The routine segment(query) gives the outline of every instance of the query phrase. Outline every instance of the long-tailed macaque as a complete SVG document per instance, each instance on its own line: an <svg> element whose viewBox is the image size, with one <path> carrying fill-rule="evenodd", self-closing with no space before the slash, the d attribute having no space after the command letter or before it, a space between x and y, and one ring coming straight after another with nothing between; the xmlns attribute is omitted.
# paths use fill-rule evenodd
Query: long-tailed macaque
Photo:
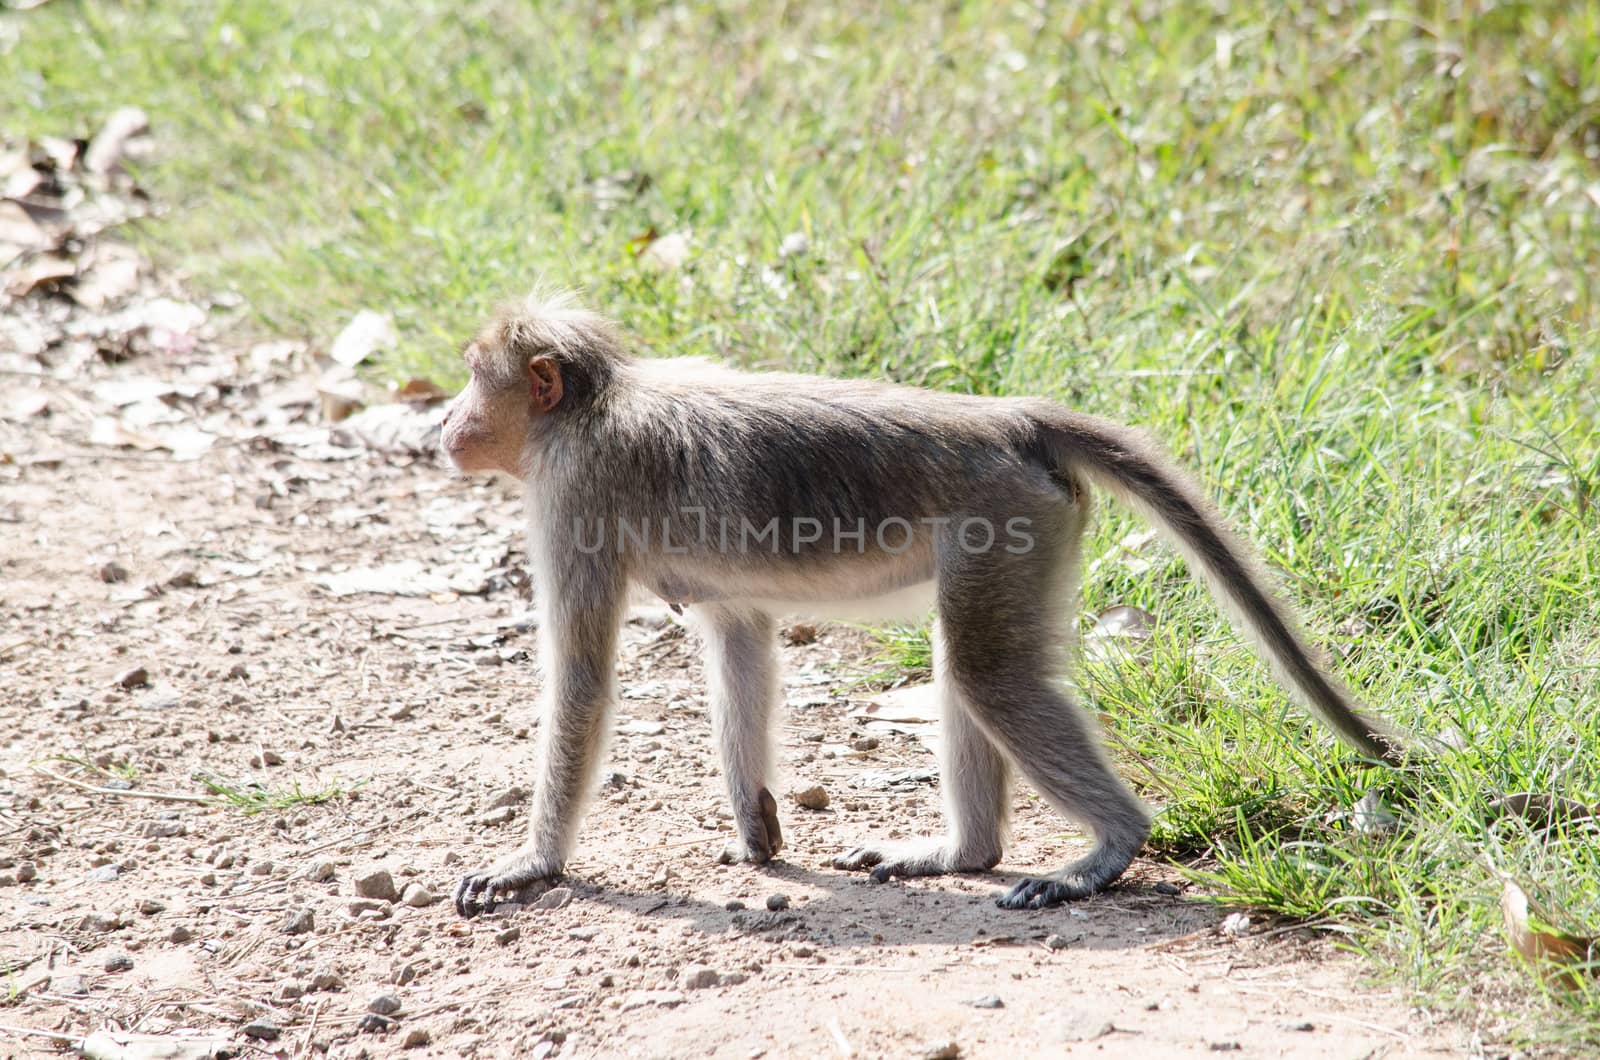
<svg viewBox="0 0 1600 1060"><path fill-rule="evenodd" d="M1091 829L1093 852L1049 875L1024 880L997 900L1005 908L1041 907L1100 892L1122 874L1148 837L1148 811L1110 766L1091 720L1061 689L1062 627L1075 601L1091 483L1129 504L1164 532L1285 684L1351 746L1374 759L1398 764L1405 752L1394 728L1366 712L1319 665L1246 546L1232 535L1194 482L1138 432L1040 399L971 397L863 381L735 371L693 359L634 359L613 325L562 296L532 297L502 310L464 350L472 379L448 410L440 444L459 470L508 472L525 484L544 685L529 835L520 848L459 882L454 901L464 916L563 870L604 749L615 688L615 655L628 587L639 583L688 612L706 639L712 723L737 829L726 859L766 863L782 845L772 784L771 716L779 695L774 615L932 584L937 610L935 649L943 734L941 774L949 831L918 842L864 844L833 859L840 869L872 869L876 879L990 869L1003 856L1013 765L1060 811Z"/></svg>

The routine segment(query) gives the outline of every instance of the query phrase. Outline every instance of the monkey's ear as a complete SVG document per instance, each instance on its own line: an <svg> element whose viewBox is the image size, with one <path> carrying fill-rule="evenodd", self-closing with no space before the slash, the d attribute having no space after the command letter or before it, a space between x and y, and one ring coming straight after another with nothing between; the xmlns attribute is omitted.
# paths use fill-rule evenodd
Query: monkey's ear
<svg viewBox="0 0 1600 1060"><path fill-rule="evenodd" d="M536 357L529 361L530 391L534 406L542 413L549 413L560 403L563 393L563 385L559 365L552 357Z"/></svg>

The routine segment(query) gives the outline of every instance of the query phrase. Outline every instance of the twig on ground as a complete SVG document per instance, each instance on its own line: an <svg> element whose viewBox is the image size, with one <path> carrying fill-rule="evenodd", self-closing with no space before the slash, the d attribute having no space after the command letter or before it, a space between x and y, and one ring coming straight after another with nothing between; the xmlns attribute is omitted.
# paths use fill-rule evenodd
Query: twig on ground
<svg viewBox="0 0 1600 1060"><path fill-rule="evenodd" d="M173 802L220 805L220 801L211 796L164 792L154 792L135 789L122 789L102 787L57 774L40 766L34 765L34 771L54 780L92 793L123 797Z"/></svg>

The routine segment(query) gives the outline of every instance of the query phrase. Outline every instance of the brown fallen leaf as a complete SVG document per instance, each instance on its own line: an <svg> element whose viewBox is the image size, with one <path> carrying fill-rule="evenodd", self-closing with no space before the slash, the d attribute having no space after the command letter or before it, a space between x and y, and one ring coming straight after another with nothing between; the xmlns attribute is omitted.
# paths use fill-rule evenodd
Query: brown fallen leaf
<svg viewBox="0 0 1600 1060"><path fill-rule="evenodd" d="M380 452L408 455L430 454L438 449L441 416L438 410L415 404L401 402L371 406L347 415L330 433L329 439L333 444L347 447L361 444Z"/></svg>
<svg viewBox="0 0 1600 1060"><path fill-rule="evenodd" d="M47 249L53 246L55 241L19 204L7 201L0 201L0 268L22 254Z"/></svg>
<svg viewBox="0 0 1600 1060"><path fill-rule="evenodd" d="M448 399L453 395L430 378L413 377L395 389L394 396L397 400L415 404L425 404Z"/></svg>
<svg viewBox="0 0 1600 1060"><path fill-rule="evenodd" d="M101 247L89 265L79 273L76 281L69 289L69 294L79 305L92 310L98 310L129 295L138 287L141 270L141 257L130 248L112 244Z"/></svg>
<svg viewBox="0 0 1600 1060"><path fill-rule="evenodd" d="M44 254L35 258L9 275L6 282L7 293L14 297L24 297L39 287L72 277L76 274L76 265L66 257L54 254Z"/></svg>
<svg viewBox="0 0 1600 1060"><path fill-rule="evenodd" d="M334 423L344 420L363 405L366 395L366 386L351 368L336 364L327 369L319 378L316 385L317 394L322 407L323 417L327 422Z"/></svg>
<svg viewBox="0 0 1600 1060"><path fill-rule="evenodd" d="M197 428L181 428L157 431L138 430L113 417L97 417L91 425L87 440L92 445L114 448L130 448L148 452L163 450L171 452L177 460L193 460L212 448L216 441L215 436Z"/></svg>
<svg viewBox="0 0 1600 1060"><path fill-rule="evenodd" d="M1544 928L1548 926L1530 919L1529 901L1524 891L1514 881L1506 880L1503 886L1500 904L1506 933L1513 949L1543 980L1574 990L1582 986L1585 980L1595 975L1595 940Z"/></svg>
<svg viewBox="0 0 1600 1060"><path fill-rule="evenodd" d="M84 169L89 172L101 174L109 172L119 162L126 150L129 140L149 131L149 117L141 108L134 106L124 106L114 111L89 143L83 154L82 161Z"/></svg>

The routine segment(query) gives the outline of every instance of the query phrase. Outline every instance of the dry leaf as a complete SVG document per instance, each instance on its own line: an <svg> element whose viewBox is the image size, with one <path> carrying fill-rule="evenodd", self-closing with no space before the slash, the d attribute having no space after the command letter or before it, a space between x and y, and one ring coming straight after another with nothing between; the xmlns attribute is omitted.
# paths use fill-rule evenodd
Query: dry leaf
<svg viewBox="0 0 1600 1060"><path fill-rule="evenodd" d="M365 402L366 386L355 374L352 368L342 365L335 365L327 370L318 380L316 387L324 418L329 422L338 422L348 417Z"/></svg>
<svg viewBox="0 0 1600 1060"><path fill-rule="evenodd" d="M887 731L908 733L915 732L917 727L938 721L939 711L935 686L931 684L904 686L875 696L863 706L851 712L852 716L864 718L873 723L880 723Z"/></svg>
<svg viewBox="0 0 1600 1060"><path fill-rule="evenodd" d="M88 440L89 444L115 448L130 448L146 451L167 450L178 460L193 460L216 444L214 436L197 428L181 428L163 431L144 431L135 429L113 417L97 417L91 424Z"/></svg>
<svg viewBox="0 0 1600 1060"><path fill-rule="evenodd" d="M1503 886L1500 904L1506 932L1512 948L1544 979L1569 989L1577 989L1583 985L1584 976L1594 976L1595 968L1572 967L1591 963L1595 940L1553 931L1539 930L1546 925L1536 925L1530 919L1529 901L1525 893L1514 881L1506 880Z"/></svg>
<svg viewBox="0 0 1600 1060"><path fill-rule="evenodd" d="M76 274L76 265L66 257L53 254L46 254L35 258L27 264L9 275L5 286L9 294L18 298L26 296L38 287L71 277Z"/></svg>
<svg viewBox="0 0 1600 1060"><path fill-rule="evenodd" d="M21 423L40 415L50 407L48 395L42 390L19 390L0 396L0 420Z"/></svg>
<svg viewBox="0 0 1600 1060"><path fill-rule="evenodd" d="M1084 637L1083 650L1086 657L1099 662L1112 662L1132 655L1142 660L1148 658L1149 652L1148 646L1156 619L1152 614L1140 608L1128 605L1116 605L1098 615L1094 626Z"/></svg>
<svg viewBox="0 0 1600 1060"><path fill-rule="evenodd" d="M80 272L76 281L69 289L70 296L80 305L92 310L100 310L108 304L122 299L137 289L141 270L140 256L130 248L114 244L109 244L102 247L86 270Z"/></svg>
<svg viewBox="0 0 1600 1060"><path fill-rule="evenodd" d="M96 400L111 405L120 407L161 399L178 392L178 387L165 381L149 377L128 377L109 380L92 386L92 394Z"/></svg>
<svg viewBox="0 0 1600 1060"><path fill-rule="evenodd" d="M154 435L136 431L127 427L114 417L98 417L92 422L88 438L89 444L117 448L133 448L145 451L153 451L165 448L164 443Z"/></svg>
<svg viewBox="0 0 1600 1060"><path fill-rule="evenodd" d="M317 575L310 580L336 596L367 594L402 596L429 596L441 593L451 592L477 596L487 590L490 570L484 567L453 566L449 567L425 566L419 561L407 560L375 567L356 568L343 572Z"/></svg>
<svg viewBox="0 0 1600 1060"><path fill-rule="evenodd" d="M34 221L27 211L14 202L0 201L0 266L7 264L22 253L50 248L54 242L46 231Z"/></svg>
<svg viewBox="0 0 1600 1060"><path fill-rule="evenodd" d="M358 312L339 334L329 350L329 357L338 364L352 369L380 350L392 347L398 339L388 315L365 309Z"/></svg>
<svg viewBox="0 0 1600 1060"><path fill-rule="evenodd" d="M205 1060L230 1051L229 1036L213 1034L194 1036L136 1034L118 1031L99 1030L76 1044L75 1048L85 1060Z"/></svg>
<svg viewBox="0 0 1600 1060"><path fill-rule="evenodd" d="M453 395L431 379L414 377L395 389L394 396L401 401L417 404L425 404L448 399Z"/></svg>
<svg viewBox="0 0 1600 1060"><path fill-rule="evenodd" d="M109 172L116 166L125 152L129 140L147 132L149 128L148 116L143 110L135 106L125 106L113 112L92 139L83 153L83 167L87 172L102 174Z"/></svg>
<svg viewBox="0 0 1600 1060"><path fill-rule="evenodd" d="M359 443L379 452L413 455L431 453L438 448L441 420L441 414L436 410L405 403L394 403L373 406L349 415L329 436L334 445L349 446Z"/></svg>

